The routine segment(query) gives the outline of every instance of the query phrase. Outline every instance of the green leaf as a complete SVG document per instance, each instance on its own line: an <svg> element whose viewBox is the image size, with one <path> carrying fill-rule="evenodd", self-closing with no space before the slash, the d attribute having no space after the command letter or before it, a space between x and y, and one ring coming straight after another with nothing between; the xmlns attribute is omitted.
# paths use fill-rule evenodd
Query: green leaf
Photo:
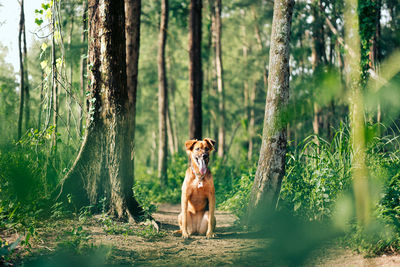
<svg viewBox="0 0 400 267"><path fill-rule="evenodd" d="M39 27L43 22L43 20L41 19L35 18L35 22Z"/></svg>

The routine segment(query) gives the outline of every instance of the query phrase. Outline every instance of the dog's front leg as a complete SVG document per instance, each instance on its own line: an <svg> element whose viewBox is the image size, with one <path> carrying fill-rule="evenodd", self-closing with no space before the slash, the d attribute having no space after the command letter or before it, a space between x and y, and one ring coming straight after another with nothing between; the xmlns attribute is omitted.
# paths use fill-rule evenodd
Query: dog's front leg
<svg viewBox="0 0 400 267"><path fill-rule="evenodd" d="M187 195L186 188L182 188L181 204L182 216L182 237L186 239L190 236L189 235L187 231L187 225L188 207L188 197Z"/></svg>
<svg viewBox="0 0 400 267"><path fill-rule="evenodd" d="M214 231L216 222L215 221L215 203L216 205L215 196L215 192L213 189L209 194L208 198L209 204L209 214L208 225L207 229L206 238L214 238L215 236L215 235Z"/></svg>

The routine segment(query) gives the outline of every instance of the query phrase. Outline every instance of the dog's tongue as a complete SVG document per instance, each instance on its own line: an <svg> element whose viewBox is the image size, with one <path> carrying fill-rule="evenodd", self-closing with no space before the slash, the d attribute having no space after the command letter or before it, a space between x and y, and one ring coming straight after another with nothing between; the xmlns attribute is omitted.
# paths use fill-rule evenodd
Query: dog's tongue
<svg viewBox="0 0 400 267"><path fill-rule="evenodd" d="M207 167L205 163L204 159L199 159L199 167L198 165L201 176L202 175L204 175L206 173L207 169Z"/></svg>

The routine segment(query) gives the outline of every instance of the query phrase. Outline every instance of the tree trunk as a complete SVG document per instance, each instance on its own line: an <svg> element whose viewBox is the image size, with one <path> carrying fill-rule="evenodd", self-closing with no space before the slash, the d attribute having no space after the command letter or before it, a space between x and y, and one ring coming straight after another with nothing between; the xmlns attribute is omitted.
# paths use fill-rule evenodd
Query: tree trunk
<svg viewBox="0 0 400 267"><path fill-rule="evenodd" d="M256 83L254 83L252 88L250 89L249 96L249 118L248 131L249 137L248 156L248 160L250 161L252 157L254 148L255 125L255 107L256 89Z"/></svg>
<svg viewBox="0 0 400 267"><path fill-rule="evenodd" d="M263 53L264 50L264 46L262 41L260 28L258 22L256 11L253 5L251 8L254 19L255 30L257 43L259 47L260 54ZM265 63L263 61L263 76L264 90L266 90L268 86L268 71L266 67L266 60Z"/></svg>
<svg viewBox="0 0 400 267"><path fill-rule="evenodd" d="M57 74L56 53L55 46L55 42L56 22L55 18L56 14L56 9L57 1L54 1L52 12L52 24L51 22L52 30L52 70L51 74L52 79L51 86L51 109L53 121L53 127L51 141L51 153L55 153L57 149L57 137L58 103L58 95Z"/></svg>
<svg viewBox="0 0 400 267"><path fill-rule="evenodd" d="M19 47L20 79L20 96L19 111L18 124L17 137L18 141L21 138L22 134L22 124L24 111L25 83L24 66L23 49L22 45L23 47L22 41L25 21L24 23L24 0L21 0L20 4L21 6L20 18L19 27L18 43Z"/></svg>
<svg viewBox="0 0 400 267"><path fill-rule="evenodd" d="M81 75L80 76L80 83L81 101L82 99L81 105L79 111L79 131L82 136L83 129L84 111L84 109L86 100L84 102L86 90L86 76L85 78L87 67L87 62L86 58L87 52L87 45L86 47L82 49L81 55L80 68ZM87 4L87 0L83 0L83 10L82 21L83 25L81 37L81 41L82 45L85 45L87 41L87 15L88 9Z"/></svg>
<svg viewBox="0 0 400 267"><path fill-rule="evenodd" d="M251 161L253 153L253 140L252 135L253 131L250 128L250 103L249 105L250 92L247 78L245 78L243 82L243 87L244 113L247 122L247 126L248 144L247 157L248 161ZM243 62L243 69L246 70L248 69L248 50L246 36L246 29L245 25L242 25L243 42L242 46ZM245 12L243 9L242 13L242 17L245 18Z"/></svg>
<svg viewBox="0 0 400 267"><path fill-rule="evenodd" d="M167 80L166 75L165 51L167 35L168 25L168 0L162 0L161 5L160 28L158 44L158 55L157 59L158 69L158 100L159 108L158 106L159 120L159 139L158 162L158 178L162 187L165 188L167 185L168 178L167 177L167 120L168 98Z"/></svg>
<svg viewBox="0 0 400 267"><path fill-rule="evenodd" d="M119 219L138 219L143 212L133 195L133 129L132 124L135 113L133 104L136 97L132 92L132 88L127 86L127 72L129 78L136 77L131 83L136 89L137 67L133 68L136 72L136 76L131 76L129 65L137 66L139 41L140 1L127 1L127 33L133 33L130 48L134 47L133 54L126 57L124 0L89 0L89 21L89 63L91 67L89 88L90 94L90 109L92 113L87 120L87 131L78 156L73 166L64 179L61 194L64 199L69 193L73 202L78 208L88 204L95 204L106 198L109 212Z"/></svg>
<svg viewBox="0 0 400 267"><path fill-rule="evenodd" d="M274 9L271 38L271 43L269 63L268 92L266 102L262 142L259 160L254 182L250 196L249 209L249 218L253 218L259 212L264 215L266 210L274 209L279 194L282 180L285 172L286 140L286 124L285 113L287 109L289 93L289 46L291 23L294 4L294 0L278 0L274 2Z"/></svg>
<svg viewBox="0 0 400 267"><path fill-rule="evenodd" d="M218 121L217 125L218 129L218 144L217 153L219 157L223 158L225 153L224 154L225 144L225 99L224 94L223 71L222 56L221 33L222 24L221 21L221 13L222 5L221 0L213 0L213 7L214 11L211 13L214 15L213 22L213 32L215 43L215 56L216 74L217 82L218 104Z"/></svg>
<svg viewBox="0 0 400 267"><path fill-rule="evenodd" d="M370 223L370 214L372 202L370 196L370 186L368 182L369 172L366 163L365 116L364 110L363 95L361 90L362 86L362 79L363 69L365 62L362 62L362 52L365 47L360 46L362 38L360 28L366 25L359 24L359 18L358 14L359 8L357 0L345 0L344 17L345 41L352 53L345 53L346 77L346 84L350 91L350 103L349 101L351 138L353 155L352 160L352 167L353 188L354 192L356 213L359 225L364 227Z"/></svg>
<svg viewBox="0 0 400 267"><path fill-rule="evenodd" d="M325 43L323 21L321 14L320 15L322 6L321 0L314 0L311 7L313 16L314 18L312 30L313 30L312 37L312 67L314 72L314 76L317 78L322 72L321 65L326 62ZM313 121L313 130L315 135L319 135L321 131L319 130L322 126L323 117L322 113L322 109L318 102L317 96L315 96L313 107L314 114ZM314 86L315 91L319 85L315 81ZM320 144L318 139L316 136L315 143Z"/></svg>
<svg viewBox="0 0 400 267"><path fill-rule="evenodd" d="M168 145L170 152L171 156L172 155L176 153L175 149L174 136L174 132L171 120L171 113L168 107L167 112L167 117L166 115L167 123L167 129L168 141Z"/></svg>
<svg viewBox="0 0 400 267"><path fill-rule="evenodd" d="M44 72L42 68L41 69L41 78L40 95L40 100L38 114L38 120L37 129L40 130L41 128L42 111L44 98Z"/></svg>
<svg viewBox="0 0 400 267"><path fill-rule="evenodd" d="M175 95L176 87L174 79L170 79L169 87L171 96L169 99L170 101L168 102L169 104L168 114L170 122L172 135L173 142L170 144L173 144L173 149L174 153L171 154L174 154L175 152L179 152L179 145L178 138L177 125L176 127L177 120L175 99ZM168 71L171 69L169 67Z"/></svg>
<svg viewBox="0 0 400 267"><path fill-rule="evenodd" d="M24 9L24 5L22 0L21 5L21 10L23 18L23 56L24 72L23 70L24 78L24 84L25 98L24 103L25 109L24 107L25 113L25 129L31 128L30 127L29 121L30 123L30 91L28 73L28 61L27 54L26 33L25 20Z"/></svg>
<svg viewBox="0 0 400 267"><path fill-rule="evenodd" d="M376 5L375 10L376 8L375 29L375 33L371 41L369 58L370 56L370 66L373 71L378 74L379 74L380 51L380 48L379 44L381 37L381 29L380 25L381 11L381 4L382 6L381 0L376 0ZM380 135L381 130L381 126L380 124L382 119L382 115L380 102L378 99L377 109L376 120L378 127L378 134Z"/></svg>
<svg viewBox="0 0 400 267"><path fill-rule="evenodd" d="M189 66L189 84L190 88L189 105L189 139L202 139L202 85L203 87L202 75L201 44L202 36L201 32L202 24L202 0L191 0L190 6L189 23L189 55L190 59Z"/></svg>
<svg viewBox="0 0 400 267"><path fill-rule="evenodd" d="M132 168L134 168L135 135L136 117L136 106L137 92L138 70L139 55L140 41L140 28L141 4L141 0L125 0L125 22L126 53L126 64L127 82L129 102L131 117L130 115L131 122L129 123L130 127L130 133L131 137L130 144L131 154ZM132 173L134 173L134 169L132 169Z"/></svg>
<svg viewBox="0 0 400 267"><path fill-rule="evenodd" d="M67 114L67 145L69 145L69 143L71 136L71 116L72 110L71 112L72 106L71 108L72 104L73 82L73 64L72 55L71 58L69 69L69 74L70 88L68 93L67 91L67 107L68 111ZM72 13L70 21L71 24L68 39L68 51L71 53L72 36L73 32L74 20L74 14Z"/></svg>

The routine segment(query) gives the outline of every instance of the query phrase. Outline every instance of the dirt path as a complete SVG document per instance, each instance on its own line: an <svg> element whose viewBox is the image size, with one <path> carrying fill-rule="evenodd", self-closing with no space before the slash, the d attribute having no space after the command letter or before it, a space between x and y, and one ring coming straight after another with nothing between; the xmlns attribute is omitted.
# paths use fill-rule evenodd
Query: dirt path
<svg viewBox="0 0 400 267"><path fill-rule="evenodd" d="M125 254L124 258L132 263L148 266L186 266L229 265L239 261L243 265L254 266L251 262L245 262L249 254L254 253L261 245L261 240L255 238L251 238L245 233L240 231L234 225L235 217L228 212L218 211L216 213L217 227L216 232L218 236L214 239L208 240L203 236L193 236L189 239L185 240L180 236L175 235L173 232L179 229L177 223L177 219L180 209L179 205L174 205L162 204L153 216L161 225L162 231L166 231L166 236L158 240L137 240L134 244L131 240L111 240L118 237L111 237L110 242L121 242L126 244L119 247L121 254ZM130 254L132 257L125 258ZM129 253L133 249L134 253Z"/></svg>
<svg viewBox="0 0 400 267"><path fill-rule="evenodd" d="M244 232L234 225L235 218L230 212L216 211L217 226L215 239L206 240L204 236L194 236L186 241L180 236L176 236L173 232L178 229L177 218L180 209L178 205L162 204L153 216L161 225L161 236L152 231L146 236L146 226L137 226L128 225L128 229L133 229L133 233L117 230L127 228L126 224L112 222L109 231L105 231L105 222L98 217L91 217L83 222L76 220L59 220L52 222L43 222L44 227L37 229L39 238L33 244L31 252L23 252L15 263L22 266L129 266L133 265L148 266L222 266L228 265L241 266L271 266L270 258L266 253L266 248L271 241L256 235ZM308 260L306 266L400 266L400 256L383 256L375 258L366 258L349 250L332 247L315 252L313 258ZM64 253L64 248L74 249L73 255ZM8 237L9 241L18 237L16 235ZM76 229L81 229L77 233Z"/></svg>

